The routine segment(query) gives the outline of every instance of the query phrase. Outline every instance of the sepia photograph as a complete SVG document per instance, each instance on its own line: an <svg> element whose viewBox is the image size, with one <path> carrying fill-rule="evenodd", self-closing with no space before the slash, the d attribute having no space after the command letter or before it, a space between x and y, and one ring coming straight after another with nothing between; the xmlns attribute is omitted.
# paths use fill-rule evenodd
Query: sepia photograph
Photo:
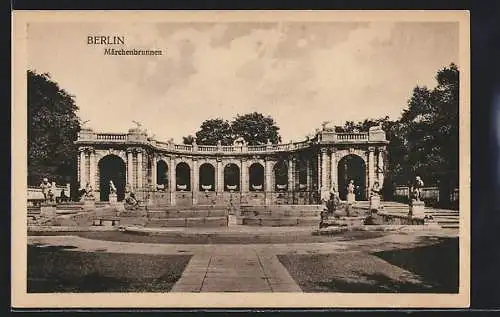
<svg viewBox="0 0 500 317"><path fill-rule="evenodd" d="M467 11L253 11L107 12L35 11L13 13L13 104L12 287L13 307L272 307L467 307L469 303L470 184L469 103L469 16Z"/></svg>

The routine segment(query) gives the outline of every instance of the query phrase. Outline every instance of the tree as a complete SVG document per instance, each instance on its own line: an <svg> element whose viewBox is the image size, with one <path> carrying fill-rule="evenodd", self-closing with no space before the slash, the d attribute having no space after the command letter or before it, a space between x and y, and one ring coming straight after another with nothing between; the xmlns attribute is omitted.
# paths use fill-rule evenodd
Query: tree
<svg viewBox="0 0 500 317"><path fill-rule="evenodd" d="M78 109L72 96L51 79L49 74L38 74L30 70L27 73L28 81L28 185L38 185L45 176L58 184L71 183L76 185L77 161L78 149L74 143L80 129L80 122L77 113Z"/></svg>
<svg viewBox="0 0 500 317"><path fill-rule="evenodd" d="M249 145L264 145L269 141L274 144L281 142L281 138L279 134L279 128L272 117L264 115L260 113L254 112L243 115L238 115L230 122L219 118L206 120L201 124L200 129L196 132L197 144L204 145L216 145L220 139L222 145L231 145L236 138L243 137ZM183 137L183 144L192 144L192 136Z"/></svg>
<svg viewBox="0 0 500 317"><path fill-rule="evenodd" d="M183 144L188 145L192 145L194 142L194 136L190 135L186 136L184 136L183 139Z"/></svg>
<svg viewBox="0 0 500 317"><path fill-rule="evenodd" d="M395 130L399 145L390 156L399 155L399 168L392 167L392 172L398 177L408 180L412 180L415 174L419 174L430 185L439 185L441 194L440 201L446 203L449 197L449 193L458 185L459 133L459 71L456 65L452 63L438 71L436 76L437 86L431 90L425 87L416 87L408 103L408 108L403 112Z"/></svg>
<svg viewBox="0 0 500 317"><path fill-rule="evenodd" d="M217 145L217 143L220 139L222 145L231 145L234 139L232 131L231 124L226 120L219 118L214 119L209 119L204 121L200 126L200 130L196 132L196 139L198 144L207 145Z"/></svg>
<svg viewBox="0 0 500 317"><path fill-rule="evenodd" d="M263 145L268 143L268 141L274 144L281 142L281 138L279 134L279 128L276 124L273 118L269 116L265 116L260 113L255 112L243 115L237 115L231 125L233 133L235 137L243 137L249 145Z"/></svg>

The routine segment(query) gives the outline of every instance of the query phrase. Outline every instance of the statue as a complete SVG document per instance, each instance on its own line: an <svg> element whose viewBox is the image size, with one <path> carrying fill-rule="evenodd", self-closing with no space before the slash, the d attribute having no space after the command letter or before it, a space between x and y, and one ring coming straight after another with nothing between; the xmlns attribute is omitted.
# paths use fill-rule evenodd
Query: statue
<svg viewBox="0 0 500 317"><path fill-rule="evenodd" d="M375 181L372 187L371 192L371 196L380 196L380 190L381 192L380 186L378 181Z"/></svg>
<svg viewBox="0 0 500 317"><path fill-rule="evenodd" d="M116 188L112 180L110 180L109 185L109 193L112 194L116 194L117 189Z"/></svg>
<svg viewBox="0 0 500 317"><path fill-rule="evenodd" d="M89 199L93 199L94 197L93 189L91 185L88 182L85 189L85 198Z"/></svg>
<svg viewBox="0 0 500 317"><path fill-rule="evenodd" d="M138 202L135 196L135 194L132 190L131 185L127 183L125 189L125 204L128 210L129 209L134 209L138 206Z"/></svg>
<svg viewBox="0 0 500 317"><path fill-rule="evenodd" d="M43 178L42 183L40 185L41 190L45 200L47 200L47 195L53 184L49 183L48 178Z"/></svg>
<svg viewBox="0 0 500 317"><path fill-rule="evenodd" d="M46 198L47 202L51 204L55 203L55 196L52 190L52 187L49 187L47 191L47 195Z"/></svg>
<svg viewBox="0 0 500 317"><path fill-rule="evenodd" d="M417 201L420 201L421 199L421 188L423 188L424 184L420 176L416 176L415 180L411 188L411 199L413 199Z"/></svg>
<svg viewBox="0 0 500 317"><path fill-rule="evenodd" d="M347 202L349 203L353 203L355 200L355 192L354 194L355 188L354 181L352 180L351 179L347 187Z"/></svg>
<svg viewBox="0 0 500 317"><path fill-rule="evenodd" d="M140 122L133 120L132 121L135 125L136 123L137 129L141 129L140 128L142 125Z"/></svg>

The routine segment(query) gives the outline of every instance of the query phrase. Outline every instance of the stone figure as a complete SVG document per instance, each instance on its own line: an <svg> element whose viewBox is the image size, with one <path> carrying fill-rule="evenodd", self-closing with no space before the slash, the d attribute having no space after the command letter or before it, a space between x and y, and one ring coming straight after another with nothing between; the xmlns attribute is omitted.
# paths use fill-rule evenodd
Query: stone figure
<svg viewBox="0 0 500 317"><path fill-rule="evenodd" d="M421 189L423 188L424 184L420 176L416 176L415 180L411 188L411 199L413 199L417 201L420 201L421 199Z"/></svg>
<svg viewBox="0 0 500 317"><path fill-rule="evenodd" d="M92 186L88 183L87 184L85 190L85 197L89 199L95 198L94 197L94 195Z"/></svg>
<svg viewBox="0 0 500 317"><path fill-rule="evenodd" d="M42 183L40 185L41 190L45 200L46 198L47 200L47 195L50 188L51 190L52 185L48 180L48 178L43 178Z"/></svg>
<svg viewBox="0 0 500 317"><path fill-rule="evenodd" d="M60 194L59 201L62 202L66 202L70 199L69 198L66 194L64 189L62 189Z"/></svg>
<svg viewBox="0 0 500 317"><path fill-rule="evenodd" d="M109 193L112 194L116 194L117 189L116 188L112 180L110 180L109 185Z"/></svg>
<svg viewBox="0 0 500 317"><path fill-rule="evenodd" d="M372 187L371 192L371 196L380 196L380 192L381 192L380 186L378 181L375 181Z"/></svg>
<svg viewBox="0 0 500 317"><path fill-rule="evenodd" d="M347 187L347 202L350 203L354 203L355 199L355 191L356 187L355 187L353 179L352 181L351 179Z"/></svg>
<svg viewBox="0 0 500 317"><path fill-rule="evenodd" d="M46 198L47 202L51 203L55 203L55 196L52 190L52 187L49 187L47 191L47 193Z"/></svg>
<svg viewBox="0 0 500 317"><path fill-rule="evenodd" d="M351 179L347 187L347 193L350 194L354 194L355 187L353 179L352 181Z"/></svg>

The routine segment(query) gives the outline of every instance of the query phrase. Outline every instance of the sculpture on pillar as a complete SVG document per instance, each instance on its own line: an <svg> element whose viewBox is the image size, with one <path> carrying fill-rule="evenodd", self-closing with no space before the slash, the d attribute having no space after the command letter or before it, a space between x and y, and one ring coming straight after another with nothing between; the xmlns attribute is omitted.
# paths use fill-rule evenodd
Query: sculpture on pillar
<svg viewBox="0 0 500 317"><path fill-rule="evenodd" d="M409 213L409 217L414 218L421 218L425 219L425 203L421 199L421 189L423 188L424 184L420 176L416 176L416 177L410 189Z"/></svg>
<svg viewBox="0 0 500 317"><path fill-rule="evenodd" d="M88 199L94 199L94 195L92 186L88 183L86 184L85 193L85 198Z"/></svg>
<svg viewBox="0 0 500 317"><path fill-rule="evenodd" d="M413 199L417 201L420 201L421 199L421 189L423 188L424 184L420 176L416 176L414 183L412 184L411 191L411 199Z"/></svg>
<svg viewBox="0 0 500 317"><path fill-rule="evenodd" d="M110 180L109 185L109 193L112 194L116 194L117 189L112 180Z"/></svg>
<svg viewBox="0 0 500 317"><path fill-rule="evenodd" d="M356 187L355 187L353 179L352 181L351 179L347 187L347 202L350 203L354 203L355 199L355 194L354 192Z"/></svg>
<svg viewBox="0 0 500 317"><path fill-rule="evenodd" d="M48 178L43 178L42 183L40 185L41 190L45 200L47 200L47 195L49 190L51 189L52 185L48 180Z"/></svg>
<svg viewBox="0 0 500 317"><path fill-rule="evenodd" d="M380 186L378 181L375 181L371 189L370 194L370 211L373 212L378 212L378 211L380 207L380 193L381 191Z"/></svg>

